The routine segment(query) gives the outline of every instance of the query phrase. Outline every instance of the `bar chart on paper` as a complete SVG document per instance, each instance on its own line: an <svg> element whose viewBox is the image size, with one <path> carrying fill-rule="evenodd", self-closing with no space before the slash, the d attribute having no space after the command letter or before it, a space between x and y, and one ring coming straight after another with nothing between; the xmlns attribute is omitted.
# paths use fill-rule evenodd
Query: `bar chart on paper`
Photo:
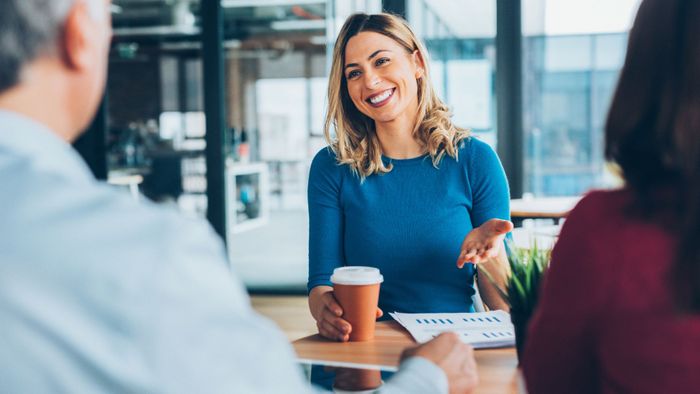
<svg viewBox="0 0 700 394"><path fill-rule="evenodd" d="M475 348L489 348L513 346L515 342L514 328L511 322L509 313L498 310L489 312L473 313L431 313L425 314L399 313L395 312L390 314L395 320L408 330L417 342L422 343L426 342L443 332L456 332L462 341L470 344Z"/></svg>

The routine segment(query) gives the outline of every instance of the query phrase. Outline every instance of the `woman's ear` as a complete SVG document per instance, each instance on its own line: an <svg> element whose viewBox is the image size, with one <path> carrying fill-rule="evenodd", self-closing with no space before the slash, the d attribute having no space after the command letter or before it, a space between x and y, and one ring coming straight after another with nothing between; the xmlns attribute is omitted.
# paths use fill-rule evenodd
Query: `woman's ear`
<svg viewBox="0 0 700 394"><path fill-rule="evenodd" d="M424 61L419 51L418 50L414 50L412 54L413 61L416 68L415 77L417 79L419 79L423 77L425 73L425 68Z"/></svg>

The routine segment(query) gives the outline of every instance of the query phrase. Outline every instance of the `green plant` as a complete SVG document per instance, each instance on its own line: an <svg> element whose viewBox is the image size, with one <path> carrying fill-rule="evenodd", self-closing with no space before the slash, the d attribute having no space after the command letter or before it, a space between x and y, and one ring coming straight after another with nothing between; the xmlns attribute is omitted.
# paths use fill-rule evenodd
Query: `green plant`
<svg viewBox="0 0 700 394"><path fill-rule="evenodd" d="M497 286L493 278L489 272L479 265L477 267L479 274L483 274L494 286L504 301L508 303L511 309L511 313L515 313L529 315L533 312L538 300L540 286L544 275L549 265L551 251L548 249L542 249L538 247L536 242L528 249L514 247L511 241L506 241L506 247L511 274L507 282L507 289L502 289Z"/></svg>
<svg viewBox="0 0 700 394"><path fill-rule="evenodd" d="M506 249L511 273L506 283L507 289L500 289L489 272L481 266L477 265L478 272L484 275L498 291L503 300L509 304L511 319L514 325L518 358L522 361L522 354L526 341L528 323L538 303L540 287L550 263L551 251L547 249L539 249L536 242L528 249L514 247L511 241L506 241Z"/></svg>

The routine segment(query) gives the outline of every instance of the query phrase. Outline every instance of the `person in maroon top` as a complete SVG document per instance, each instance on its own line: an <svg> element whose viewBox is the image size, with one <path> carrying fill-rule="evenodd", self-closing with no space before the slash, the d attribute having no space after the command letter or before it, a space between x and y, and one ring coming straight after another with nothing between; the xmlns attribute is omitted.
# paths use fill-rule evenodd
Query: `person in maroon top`
<svg viewBox="0 0 700 394"><path fill-rule="evenodd" d="M643 0L629 38L627 54L606 123L606 157L619 166L626 183L622 190L589 193L570 214L553 251L551 266L544 283L539 306L531 322L522 365L528 391L532 393L700 393L700 42L700 0Z"/></svg>

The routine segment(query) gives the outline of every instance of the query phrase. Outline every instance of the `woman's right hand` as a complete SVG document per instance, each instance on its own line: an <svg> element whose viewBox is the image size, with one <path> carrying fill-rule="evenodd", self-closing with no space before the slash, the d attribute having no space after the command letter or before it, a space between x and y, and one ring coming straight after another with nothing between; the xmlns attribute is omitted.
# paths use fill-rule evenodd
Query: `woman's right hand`
<svg viewBox="0 0 700 394"><path fill-rule="evenodd" d="M312 289L309 295L309 305L311 313L316 322L320 335L327 338L344 342L349 340L349 335L352 329L351 324L342 318L343 310L336 300L334 296L333 288L329 286L317 286Z"/></svg>

